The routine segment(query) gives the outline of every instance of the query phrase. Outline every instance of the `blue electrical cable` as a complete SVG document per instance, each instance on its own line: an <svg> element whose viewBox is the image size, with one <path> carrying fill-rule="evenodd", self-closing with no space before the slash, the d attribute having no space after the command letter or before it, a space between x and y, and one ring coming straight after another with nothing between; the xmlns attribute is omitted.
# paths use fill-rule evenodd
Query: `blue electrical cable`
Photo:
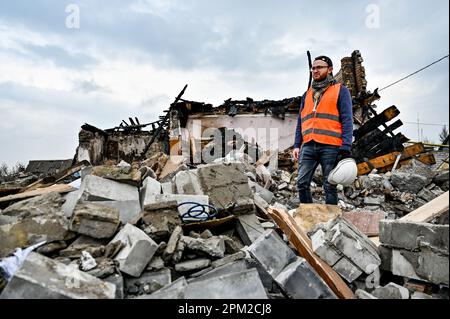
<svg viewBox="0 0 450 319"><path fill-rule="evenodd" d="M179 207L183 205L193 205L193 206L189 208L187 212L181 215L181 218L183 222L194 221L204 221L209 220L213 218L218 214L217 209L213 206L205 204L201 204L196 202L185 202L178 205L178 207ZM190 218L195 220L187 220L187 218ZM207 208L211 209L208 211L205 209Z"/></svg>

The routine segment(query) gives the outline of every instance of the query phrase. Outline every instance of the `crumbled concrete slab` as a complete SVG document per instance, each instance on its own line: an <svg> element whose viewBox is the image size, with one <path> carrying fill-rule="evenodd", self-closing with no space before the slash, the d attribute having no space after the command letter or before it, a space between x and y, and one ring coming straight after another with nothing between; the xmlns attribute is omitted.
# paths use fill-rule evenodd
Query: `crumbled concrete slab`
<svg viewBox="0 0 450 319"><path fill-rule="evenodd" d="M75 234L69 231L69 223L61 208L64 201L63 197L57 193L52 193L21 201L11 205L2 212L3 223L0 226L0 258L5 257L14 251L16 248L29 246L43 241L50 242L67 240L74 238Z"/></svg>
<svg viewBox="0 0 450 319"><path fill-rule="evenodd" d="M392 274L400 276L429 282L437 284L449 285L449 259L448 255L442 255L434 252L430 249L423 248L418 252L414 252L406 250L402 250L392 249Z"/></svg>
<svg viewBox="0 0 450 319"><path fill-rule="evenodd" d="M273 278L276 278L286 266L296 260L296 256L293 252L279 236L272 230L267 230L255 241L249 246L247 250L266 270Z"/></svg>
<svg viewBox="0 0 450 319"><path fill-rule="evenodd" d="M219 210L231 209L234 215L246 214L254 211L253 197L253 193L250 188L248 182L248 178L245 174L245 166L240 163L232 163L228 165L222 164L214 164L206 165L198 169L198 176L203 193L209 196L210 203Z"/></svg>
<svg viewBox="0 0 450 319"><path fill-rule="evenodd" d="M125 289L128 293L133 295L138 294L150 294L171 283L171 274L170 269L166 269L168 268L155 272L145 272L138 278L125 278Z"/></svg>
<svg viewBox="0 0 450 319"><path fill-rule="evenodd" d="M185 277L181 277L176 280L160 289L150 295L144 295L137 298L138 299L185 299L185 291L188 284Z"/></svg>
<svg viewBox="0 0 450 319"><path fill-rule="evenodd" d="M427 178L419 174L396 171L391 175L391 182L394 187L403 192L407 192L413 194L417 194L420 190L426 186L429 182Z"/></svg>
<svg viewBox="0 0 450 319"><path fill-rule="evenodd" d="M162 187L160 182L159 182L155 179L149 176L149 177L145 178L140 189L139 194L141 206L143 207L148 204L156 202L154 198L155 198L155 195L161 194L162 190Z"/></svg>
<svg viewBox="0 0 450 319"><path fill-rule="evenodd" d="M130 224L126 224L114 238L111 242L112 243L119 241L123 242L125 245L116 256L115 258L119 263L119 270L134 277L139 277L153 256L159 246L141 230Z"/></svg>
<svg viewBox="0 0 450 319"><path fill-rule="evenodd" d="M206 258L197 258L199 259L190 260L179 263L175 265L175 271L180 272L190 272L198 270L203 269L210 266L211 264L211 260Z"/></svg>
<svg viewBox="0 0 450 319"><path fill-rule="evenodd" d="M377 298L380 299L409 299L410 295L408 289L405 288L397 284L391 282L383 287L379 287L373 290L371 294Z"/></svg>
<svg viewBox="0 0 450 319"><path fill-rule="evenodd" d="M75 190L77 191L70 192L64 195L65 202L62 206L62 209L66 217L69 218L72 216L74 208L81 197L82 195L82 190Z"/></svg>
<svg viewBox="0 0 450 319"><path fill-rule="evenodd" d="M332 268L342 276L348 282L352 282L361 276L363 272L360 268L353 264L349 259L345 258L341 258L339 261L334 264Z"/></svg>
<svg viewBox="0 0 450 319"><path fill-rule="evenodd" d="M238 260L243 259L246 257L246 253L244 251L240 251L231 255L228 255L220 259L216 260L211 263L212 268L217 268L224 265L234 262Z"/></svg>
<svg viewBox="0 0 450 319"><path fill-rule="evenodd" d="M142 212L141 212L144 223L153 227L152 236L166 240L170 235L176 227L181 225L181 220L178 211L178 205L176 201L171 201L169 202L164 202L151 204L144 206Z"/></svg>
<svg viewBox="0 0 450 319"><path fill-rule="evenodd" d="M201 252L206 254L214 258L223 258L225 253L225 244L223 238L216 236L206 239L198 238L194 238L187 236L181 236L179 241L183 243L185 247L193 251L197 252Z"/></svg>
<svg viewBox="0 0 450 319"><path fill-rule="evenodd" d="M175 194L174 187L173 183L171 182L167 182L165 183L161 183L162 193L163 194L167 194L165 195L171 194Z"/></svg>
<svg viewBox="0 0 450 319"><path fill-rule="evenodd" d="M155 256L155 254L150 261L146 268L147 271L157 271L162 269L165 268L165 264L163 259L159 256Z"/></svg>
<svg viewBox="0 0 450 319"><path fill-rule="evenodd" d="M109 238L114 235L120 223L118 209L105 206L89 202L83 202L79 201L75 207L74 212L70 221L70 230L85 235L96 238Z"/></svg>
<svg viewBox="0 0 450 319"><path fill-rule="evenodd" d="M141 182L141 172L135 168L128 166L112 166L103 165L99 166L96 166L92 168L91 174L100 177L135 186L139 186Z"/></svg>
<svg viewBox="0 0 450 319"><path fill-rule="evenodd" d="M171 260L176 250L177 246L179 240L183 234L183 230L181 226L176 226L170 237L166 247L162 255L163 260L167 262L167 261Z"/></svg>
<svg viewBox="0 0 450 319"><path fill-rule="evenodd" d="M292 299L336 299L336 296L315 271L306 261L303 257L297 257L295 261L286 266L276 277L275 280L282 288L285 293Z"/></svg>
<svg viewBox="0 0 450 319"><path fill-rule="evenodd" d="M342 254L327 240L326 235L323 229L318 229L311 237L312 248L315 253L330 266L334 266L342 257Z"/></svg>
<svg viewBox="0 0 450 319"><path fill-rule="evenodd" d="M104 281L114 284L116 286L116 290L115 299L124 299L124 280L122 275L116 273L104 278Z"/></svg>
<svg viewBox="0 0 450 319"><path fill-rule="evenodd" d="M139 200L138 188L134 186L91 175L87 175L83 180L80 188L83 192L81 198L86 201L93 201L114 200L118 201L135 200Z"/></svg>
<svg viewBox="0 0 450 319"><path fill-rule="evenodd" d="M94 202L97 204L114 208L118 209L119 213L119 219L123 224L130 223L137 219L141 210L140 202L137 200L131 200L129 201L108 201Z"/></svg>
<svg viewBox="0 0 450 319"><path fill-rule="evenodd" d="M188 280L189 283L195 281L207 279L215 277L219 277L228 274L245 271L251 268L246 261L242 259L243 260L239 260L223 265L216 267L218 268L209 267L204 270L190 275L190 277Z"/></svg>
<svg viewBox="0 0 450 319"><path fill-rule="evenodd" d="M185 203L197 203L203 205L209 205L209 200L208 196L202 195L193 195L171 194L159 194L153 196L150 200L146 200L142 203L144 207L148 205L154 204L171 202L175 202L179 205L178 210L180 216L182 216L190 210L193 207L197 205L193 204L182 204ZM198 219L192 218L185 218L186 221L195 221ZM208 217L204 213L201 217ZM207 207L206 212L210 211Z"/></svg>
<svg viewBox="0 0 450 319"><path fill-rule="evenodd" d="M380 243L385 246L409 250L417 250L423 247L428 247L437 252L448 255L449 249L449 225L438 225L427 223L420 223L392 220L382 220L380 223Z"/></svg>
<svg viewBox="0 0 450 319"><path fill-rule="evenodd" d="M189 283L185 291L185 298L188 299L266 299L268 298L263 285L256 269L252 269L241 272L233 273L217 277L196 281Z"/></svg>
<svg viewBox="0 0 450 319"><path fill-rule="evenodd" d="M242 215L237 217L236 230L243 243L246 245L250 245L262 235L265 231L255 214L250 214L246 215Z"/></svg>
<svg viewBox="0 0 450 319"><path fill-rule="evenodd" d="M203 193L198 176L198 169L193 170L181 171L175 175L173 183L175 184L176 194L196 195L203 195Z"/></svg>
<svg viewBox="0 0 450 319"><path fill-rule="evenodd" d="M274 193L265 188L261 186L257 183L252 181L249 181L249 185L254 192L254 193L259 195L262 198L268 203L270 203L273 199L275 195Z"/></svg>
<svg viewBox="0 0 450 319"><path fill-rule="evenodd" d="M36 253L32 252L26 259L21 267L16 273L0 296L0 299L83 299L114 299L116 292L116 285L96 278L73 267L65 265Z"/></svg>

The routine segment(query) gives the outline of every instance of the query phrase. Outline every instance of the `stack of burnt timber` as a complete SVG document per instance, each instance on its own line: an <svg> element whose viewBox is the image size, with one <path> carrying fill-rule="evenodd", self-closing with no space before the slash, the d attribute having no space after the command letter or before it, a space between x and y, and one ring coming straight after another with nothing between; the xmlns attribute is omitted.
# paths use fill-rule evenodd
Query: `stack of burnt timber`
<svg viewBox="0 0 450 319"><path fill-rule="evenodd" d="M336 79L348 87L352 96L353 102L354 124L354 140L352 150L353 155L358 165L358 171L359 175L370 173L374 169L383 172L400 167L413 157L424 163L432 165L436 163L433 154L427 153L422 143L418 143L405 147L404 144L410 140L401 133L394 133L394 131L403 125L402 121L398 120L388 123L401 113L396 106L390 106L378 114L375 109L377 106L373 103L381 98L376 88L373 92L367 91L367 82L365 78L365 70L362 64L363 60L360 52L357 50L352 53L350 57L344 57L341 61L341 69L336 75Z"/></svg>

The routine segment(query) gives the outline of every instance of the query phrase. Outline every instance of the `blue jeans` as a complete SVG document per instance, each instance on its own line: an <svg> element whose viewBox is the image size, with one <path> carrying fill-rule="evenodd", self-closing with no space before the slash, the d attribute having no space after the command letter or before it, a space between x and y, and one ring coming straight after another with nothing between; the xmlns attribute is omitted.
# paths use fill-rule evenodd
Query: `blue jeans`
<svg viewBox="0 0 450 319"><path fill-rule="evenodd" d="M311 196L310 186L313 176L318 164L320 164L322 168L323 181L323 185L325 193L326 204L337 205L338 199L336 185L328 184L328 176L330 172L335 166L336 159L338 154L339 148L338 146L323 144L312 141L302 145L299 157L298 182L297 181L300 203L313 203L312 194Z"/></svg>

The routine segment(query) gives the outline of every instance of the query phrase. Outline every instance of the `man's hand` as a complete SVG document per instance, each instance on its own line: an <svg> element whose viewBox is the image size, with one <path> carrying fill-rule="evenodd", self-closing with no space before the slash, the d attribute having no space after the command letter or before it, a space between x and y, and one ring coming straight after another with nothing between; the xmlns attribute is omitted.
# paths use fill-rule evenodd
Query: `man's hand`
<svg viewBox="0 0 450 319"><path fill-rule="evenodd" d="M352 156L351 152L347 150L339 150L336 160L336 165L342 160L347 158L351 158Z"/></svg>
<svg viewBox="0 0 450 319"><path fill-rule="evenodd" d="M299 158L300 148L294 148L293 152L293 156L295 160L298 160Z"/></svg>

